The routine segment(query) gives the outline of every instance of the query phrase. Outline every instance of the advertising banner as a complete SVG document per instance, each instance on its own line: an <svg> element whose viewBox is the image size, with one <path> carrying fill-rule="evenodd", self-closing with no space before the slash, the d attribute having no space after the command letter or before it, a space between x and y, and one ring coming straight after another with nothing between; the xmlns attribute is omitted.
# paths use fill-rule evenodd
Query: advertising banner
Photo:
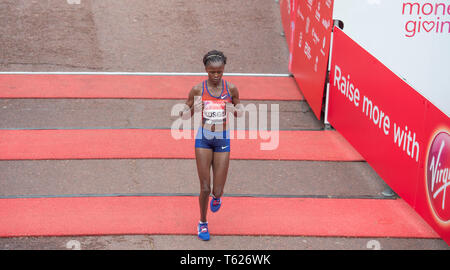
<svg viewBox="0 0 450 270"><path fill-rule="evenodd" d="M422 0L418 1L404 0L334 0L333 19L341 20L344 24L343 31L351 38L400 77L447 115L450 116L450 63L450 0Z"/></svg>
<svg viewBox="0 0 450 270"><path fill-rule="evenodd" d="M333 0L307 0L303 1L295 1L294 9L294 32L291 65L291 71L301 91L317 118L321 118L322 105L329 55L331 31L333 23L332 19L333 5Z"/></svg>
<svg viewBox="0 0 450 270"><path fill-rule="evenodd" d="M358 151L387 184L425 219L447 243L450 243L450 200L446 192L450 182L450 118L378 60L339 29L334 28L333 45L331 63L328 114L328 120Z"/></svg>
<svg viewBox="0 0 450 270"><path fill-rule="evenodd" d="M450 196L447 192L450 185L450 118L430 103L426 102L426 116L424 126L425 132L424 143L424 152L419 165L418 186L414 208L440 235L450 246Z"/></svg>

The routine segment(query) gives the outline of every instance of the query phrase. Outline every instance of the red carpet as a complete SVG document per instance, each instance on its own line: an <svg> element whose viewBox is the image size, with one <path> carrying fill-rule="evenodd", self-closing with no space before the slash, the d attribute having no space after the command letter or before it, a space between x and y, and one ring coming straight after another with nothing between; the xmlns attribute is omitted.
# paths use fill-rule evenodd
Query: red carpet
<svg viewBox="0 0 450 270"><path fill-rule="evenodd" d="M440 238L403 200L345 199L225 197L223 208L217 214L209 213L208 218L211 235L247 235L303 236L372 237ZM196 234L196 226L199 219L198 197L154 197L107 197L0 199L0 237L31 236L161 234ZM0 130L0 160L151 158L194 158L194 138L174 140L169 129L86 129L82 130ZM198 76L141 76L119 75L0 75L0 98L126 98L185 99L190 88L205 78ZM274 150L261 150L261 146L269 141L261 139L249 139L249 132L245 131L245 139L231 139L231 159L309 160L322 161L362 161L363 159L337 131L280 131L278 140L273 141L276 146ZM229 77L228 79L239 87L242 100L304 100L292 77Z"/></svg>
<svg viewBox="0 0 450 270"><path fill-rule="evenodd" d="M185 99L193 86L207 78L203 76L149 76L127 75L39 75L2 74L0 78L0 98L141 98L164 99ZM250 77L230 76L225 78L235 84L240 90L240 99L245 100L304 100L293 78L289 77Z"/></svg>
<svg viewBox="0 0 450 270"><path fill-rule="evenodd" d="M124 158L194 158L194 139L186 139L174 140L171 135L171 130L143 129L103 129L101 130L0 130L0 160L51 159L101 159ZM248 131L244 139L231 139L231 159L315 160L324 161L359 161L364 160L345 139L337 131L279 131L279 146L274 150L260 150L261 144L270 141L259 139L249 139Z"/></svg>
<svg viewBox="0 0 450 270"><path fill-rule="evenodd" d="M207 213L211 235L251 235L371 237L440 238L403 200L338 199L286 198L263 198L225 197L223 207L218 213ZM196 234L196 225L199 218L197 197L82 197L80 198L42 198L20 199L0 199L0 237L22 236L38 236L136 234Z"/></svg>

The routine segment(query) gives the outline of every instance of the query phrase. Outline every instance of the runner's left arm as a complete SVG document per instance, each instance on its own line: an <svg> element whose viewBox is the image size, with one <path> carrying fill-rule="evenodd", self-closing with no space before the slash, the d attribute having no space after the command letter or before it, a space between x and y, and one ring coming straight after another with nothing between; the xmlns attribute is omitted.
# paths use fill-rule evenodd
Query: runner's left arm
<svg viewBox="0 0 450 270"><path fill-rule="evenodd" d="M244 106L240 103L239 92L236 86L230 83L229 86L230 93L232 97L232 104L234 105L232 109L235 117L241 117L244 113Z"/></svg>

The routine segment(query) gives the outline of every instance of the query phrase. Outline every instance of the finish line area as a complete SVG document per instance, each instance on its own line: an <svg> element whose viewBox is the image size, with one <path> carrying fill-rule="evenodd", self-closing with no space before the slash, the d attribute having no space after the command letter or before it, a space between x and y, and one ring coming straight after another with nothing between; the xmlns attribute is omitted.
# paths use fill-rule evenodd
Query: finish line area
<svg viewBox="0 0 450 270"><path fill-rule="evenodd" d="M347 185L344 178L335 184L333 176L303 179L301 175L287 179L270 175L269 171L278 168L254 169L250 168L244 175L232 174L229 185L238 184L242 195L228 197L225 192L223 209L217 214L209 213L211 234L221 236L279 236L344 237L438 238L435 232L401 199L384 199L375 193L371 195L314 196L313 192L317 188L311 188L311 196L286 196L266 191L276 187L280 181L301 181L306 188L319 181L325 185ZM71 196L78 182L64 182L62 189L67 193L49 196L39 195L52 193L38 183L28 185L40 190L38 195L29 190L19 195L14 183L20 173L8 170L4 177L8 183L0 196L0 219L9 221L0 225L0 237L45 236L132 235L140 234L159 235L194 235L198 212L198 200L196 196L166 196L171 192L159 192L154 196L102 196L101 188L95 186L108 186L107 178L99 177L93 185L99 195ZM180 177L180 172L175 169L188 161L189 177L195 178L195 170L193 140L174 140L170 134L170 122L165 123L167 129L94 129L70 129L22 128L33 122L31 118L20 122L22 127L12 122L0 130L0 162L9 167L22 168L27 172L30 164L85 162L86 164L129 160L154 161L170 163L173 169L156 168L142 173L148 177L167 178L169 182L160 183L166 187L180 184L169 181ZM108 102L116 98L125 100L138 98L146 100L177 99L182 103L186 89L181 88L201 79L197 76L138 76L54 74L44 75L8 74L0 76L0 94L6 107L21 100L35 99L37 103L54 101L77 102L78 110L82 110L84 101L93 99L99 102ZM312 130L298 129L294 130L280 130L280 144L274 151L264 151L259 149L260 140L232 140L231 158L233 163L230 169L251 162L255 168L264 168L267 163L282 168L304 162L311 162L310 171L320 171L323 166L334 166L338 163L346 163L359 166L364 160L336 131L320 129ZM260 92L264 91L264 100L275 102L281 96L284 102L299 103L304 101L291 77L230 76L229 80L238 81L240 89L256 89L246 93L245 99L251 101L261 98ZM251 197L251 189L236 180L250 178L248 185L258 186L256 179L264 179L266 195ZM65 176L55 167L54 177L43 182L58 181ZM123 188L131 179L117 178ZM162 113L170 114L170 107L157 109ZM179 188L179 193L196 193L189 189ZM22 176L23 181L32 181L33 176ZM292 183L283 183L282 187L287 191ZM281 119L288 112L280 108ZM197 179L190 179L196 191ZM164 88L166 96L157 96ZM96 169L103 173L106 169L101 166ZM120 95L113 90L121 88Z"/></svg>

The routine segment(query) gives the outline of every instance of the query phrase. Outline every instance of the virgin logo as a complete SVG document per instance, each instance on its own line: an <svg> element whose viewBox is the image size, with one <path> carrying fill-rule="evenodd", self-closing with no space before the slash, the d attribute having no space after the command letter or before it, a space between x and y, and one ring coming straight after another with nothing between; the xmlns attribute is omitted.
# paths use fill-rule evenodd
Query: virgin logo
<svg viewBox="0 0 450 270"><path fill-rule="evenodd" d="M450 220L450 213L449 209L450 207L448 197L446 193L447 189L450 185L450 137L449 133L445 131L441 131L434 137L429 150L426 170L427 192L428 198L433 210L436 215L442 222L446 222Z"/></svg>

